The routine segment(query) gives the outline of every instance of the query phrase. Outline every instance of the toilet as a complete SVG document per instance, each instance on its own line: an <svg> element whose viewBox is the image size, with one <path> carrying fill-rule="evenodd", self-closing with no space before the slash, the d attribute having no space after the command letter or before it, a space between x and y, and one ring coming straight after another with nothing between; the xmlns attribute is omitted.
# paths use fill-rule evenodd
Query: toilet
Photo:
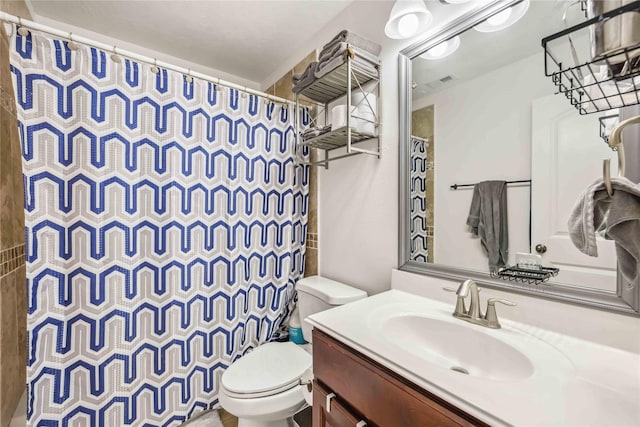
<svg viewBox="0 0 640 427"><path fill-rule="evenodd" d="M222 376L219 394L219 402L224 409L238 418L238 427L298 427L292 416L309 405L310 393L304 393L306 386L301 386L301 379L311 378L312 359L309 345L302 346L289 342L270 342L260 346L231 364ZM305 340L310 343L312 326L302 320L312 314L367 297L366 292L320 276L313 276L300 279L296 285L298 296L298 308L302 322L302 329Z"/></svg>

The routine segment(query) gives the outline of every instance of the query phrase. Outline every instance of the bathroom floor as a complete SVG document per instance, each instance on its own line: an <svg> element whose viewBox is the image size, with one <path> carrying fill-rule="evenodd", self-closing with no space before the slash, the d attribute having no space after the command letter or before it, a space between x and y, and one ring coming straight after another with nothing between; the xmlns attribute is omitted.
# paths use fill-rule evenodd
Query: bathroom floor
<svg viewBox="0 0 640 427"><path fill-rule="evenodd" d="M220 417L224 427L237 427L238 425L238 419L223 409L220 409L219 412Z"/></svg>
<svg viewBox="0 0 640 427"><path fill-rule="evenodd" d="M309 407L294 416L295 421L298 423L299 427L312 427L312 409L313 408ZM230 414L223 409L220 409L219 412L220 417L224 426L225 427L237 427L238 421L236 417Z"/></svg>
<svg viewBox="0 0 640 427"><path fill-rule="evenodd" d="M300 427L312 427L312 407L309 407L294 416L295 421L299 424Z"/></svg>
<svg viewBox="0 0 640 427"><path fill-rule="evenodd" d="M27 396L26 391L22 395L13 415L9 427L26 427L26 404Z"/></svg>

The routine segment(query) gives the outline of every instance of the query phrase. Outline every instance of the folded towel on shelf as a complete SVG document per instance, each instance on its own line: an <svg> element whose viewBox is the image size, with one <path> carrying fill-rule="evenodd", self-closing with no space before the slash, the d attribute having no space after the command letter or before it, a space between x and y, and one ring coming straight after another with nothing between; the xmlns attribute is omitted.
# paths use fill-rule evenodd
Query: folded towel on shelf
<svg viewBox="0 0 640 427"><path fill-rule="evenodd" d="M323 63L322 66L319 66L315 73L315 78L320 78L325 75L344 64L346 60L344 56L339 55L330 61ZM357 57L352 60L352 68L363 73L368 74L372 76L378 76L378 69L370 62L366 60Z"/></svg>
<svg viewBox="0 0 640 427"><path fill-rule="evenodd" d="M316 80L315 72L319 62L315 61L310 63L297 81L294 81L293 92L298 93L307 87Z"/></svg>
<svg viewBox="0 0 640 427"><path fill-rule="evenodd" d="M296 73L292 75L292 81L294 85L299 82L302 78L304 74L305 73Z"/></svg>
<svg viewBox="0 0 640 427"><path fill-rule="evenodd" d="M331 60L335 57L343 54L345 50L349 47L349 43L342 42L340 43L336 43L332 48L327 50L323 50L320 55L318 61L320 65ZM379 64L379 58L375 55L371 53L353 46L352 45L352 49L356 57L360 57L369 61L374 64Z"/></svg>
<svg viewBox="0 0 640 427"><path fill-rule="evenodd" d="M376 56L380 55L381 50L381 46L376 43L366 39L363 37L348 30L342 30L328 43L323 47L322 52L326 49L332 49L334 44L344 42L352 45L366 51L371 53Z"/></svg>
<svg viewBox="0 0 640 427"><path fill-rule="evenodd" d="M613 196L608 195L602 177L591 184L579 198L571 214L568 222L570 239L581 252L591 256L598 256L596 242L596 232L603 234L606 239L614 240L619 269L623 276L630 281L634 281L640 272L640 242L637 237L640 233L640 184L636 184L623 177L611 177Z"/></svg>
<svg viewBox="0 0 640 427"><path fill-rule="evenodd" d="M471 228L472 234L480 237L482 246L489 259L489 266L490 272L497 272L500 267L506 266L508 259L508 233L507 200L506 181L484 181L475 185L467 223Z"/></svg>
<svg viewBox="0 0 640 427"><path fill-rule="evenodd" d="M328 126L320 127L313 127L309 128L302 132L301 133L300 135L303 141L306 141L310 139L314 138L330 131L331 131L331 125L326 125Z"/></svg>

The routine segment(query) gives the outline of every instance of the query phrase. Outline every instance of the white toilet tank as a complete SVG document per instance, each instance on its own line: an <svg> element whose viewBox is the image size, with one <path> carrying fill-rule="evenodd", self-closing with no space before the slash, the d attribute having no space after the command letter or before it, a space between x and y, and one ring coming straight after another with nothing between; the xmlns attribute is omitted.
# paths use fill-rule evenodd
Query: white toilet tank
<svg viewBox="0 0 640 427"><path fill-rule="evenodd" d="M319 276L313 276L300 279L296 284L296 289L298 293L298 308L302 325L303 338L308 342L312 341L311 332L313 327L303 320L312 314L367 297L366 292L348 285L326 278Z"/></svg>

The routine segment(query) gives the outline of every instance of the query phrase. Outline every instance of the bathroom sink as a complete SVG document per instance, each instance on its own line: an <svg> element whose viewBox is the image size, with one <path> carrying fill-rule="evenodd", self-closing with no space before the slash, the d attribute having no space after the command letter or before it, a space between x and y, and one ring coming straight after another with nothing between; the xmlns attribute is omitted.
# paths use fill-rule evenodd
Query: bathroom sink
<svg viewBox="0 0 640 427"><path fill-rule="evenodd" d="M505 316L500 318L501 329L492 329L453 317L454 305L396 290L392 290L313 315L306 319L316 328L424 390L493 426L536 425L598 426L603 425L640 425L640 411L636 403L640 382L635 369L640 362L638 354L593 343L509 319Z"/></svg>
<svg viewBox="0 0 640 427"><path fill-rule="evenodd" d="M382 324L382 338L404 351L412 354L425 361L464 375L498 381L513 381L526 379L534 373L534 366L530 358L521 351L504 341L491 335L499 335L505 331L484 330L480 327L463 323L456 319L440 319L414 314L400 314L386 319Z"/></svg>

